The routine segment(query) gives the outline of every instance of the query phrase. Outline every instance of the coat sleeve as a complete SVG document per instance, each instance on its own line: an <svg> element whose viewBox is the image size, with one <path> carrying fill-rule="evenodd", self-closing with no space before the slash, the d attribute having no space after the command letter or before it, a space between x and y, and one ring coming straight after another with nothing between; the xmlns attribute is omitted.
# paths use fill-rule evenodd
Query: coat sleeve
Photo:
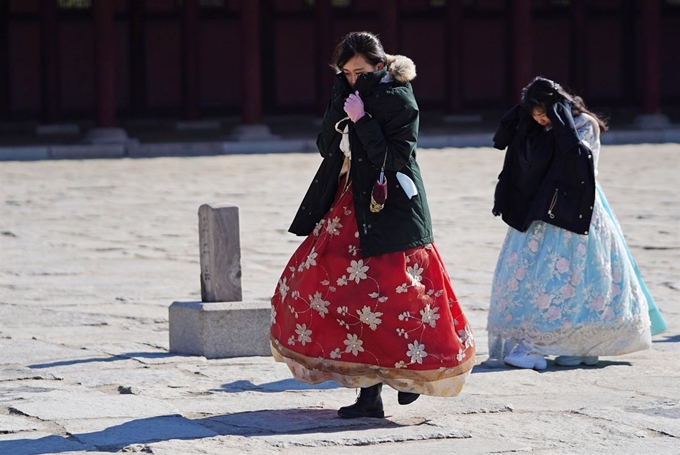
<svg viewBox="0 0 680 455"><path fill-rule="evenodd" d="M342 89L340 82L336 82L333 88L333 91L324 115L322 123L322 129L317 138L316 144L321 156L326 157L330 146L339 134L335 129L336 123L347 116L343 108L346 95Z"/></svg>
<svg viewBox="0 0 680 455"><path fill-rule="evenodd" d="M579 145L580 141L575 126L570 103L564 99L555 103L546 110L546 114L551 121L553 131L556 143L558 148L561 152L565 152Z"/></svg>
<svg viewBox="0 0 680 455"><path fill-rule="evenodd" d="M521 106L518 104L506 113L501 120L498 128L493 138L494 148L502 150L509 146L516 134L520 119Z"/></svg>
<svg viewBox="0 0 680 455"><path fill-rule="evenodd" d="M411 156L416 151L419 122L419 110L412 97L401 93L395 93L395 102L389 104L390 108L383 117L387 119L382 126L377 119L366 115L355 123L356 132L372 164L378 168L381 167L387 152L386 171L399 171L408 164Z"/></svg>

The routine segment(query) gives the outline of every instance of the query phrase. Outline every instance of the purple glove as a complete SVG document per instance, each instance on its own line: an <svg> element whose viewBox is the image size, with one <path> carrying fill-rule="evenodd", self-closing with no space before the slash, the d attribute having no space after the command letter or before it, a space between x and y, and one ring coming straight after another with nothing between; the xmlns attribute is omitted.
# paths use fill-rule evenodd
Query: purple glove
<svg viewBox="0 0 680 455"><path fill-rule="evenodd" d="M346 100L344 105L344 109L347 114L350 118L352 122L356 122L360 119L365 115L364 104L360 96L358 91L356 91L355 94L350 94Z"/></svg>

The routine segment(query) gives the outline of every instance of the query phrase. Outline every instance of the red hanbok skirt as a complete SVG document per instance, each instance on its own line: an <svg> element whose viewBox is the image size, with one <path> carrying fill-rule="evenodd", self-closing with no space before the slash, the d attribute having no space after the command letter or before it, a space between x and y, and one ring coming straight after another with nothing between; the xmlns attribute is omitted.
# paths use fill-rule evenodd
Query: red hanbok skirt
<svg viewBox="0 0 680 455"><path fill-rule="evenodd" d="M460 392L475 362L475 349L471 329L454 294L448 274L434 244L362 259L351 189L351 185L340 185L334 204L328 213L294 253L278 283L272 302L271 333L272 351L276 360L286 363L297 380L312 384L330 380L351 388L366 387L382 382L397 390L435 396L455 396Z"/></svg>

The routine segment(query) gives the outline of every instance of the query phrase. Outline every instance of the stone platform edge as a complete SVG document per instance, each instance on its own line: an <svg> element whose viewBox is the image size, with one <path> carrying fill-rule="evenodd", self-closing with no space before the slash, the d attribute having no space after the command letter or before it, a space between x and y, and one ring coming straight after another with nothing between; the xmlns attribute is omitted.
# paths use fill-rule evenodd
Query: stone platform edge
<svg viewBox="0 0 680 455"><path fill-rule="evenodd" d="M98 159L211 156L235 154L251 154L317 152L315 139L279 139L278 140L246 141L153 143L140 144L133 141L126 144L88 144L0 147L0 161L28 161L60 159ZM680 126L657 130L616 130L607 132L602 138L602 145L610 145L680 143ZM492 147L493 132L483 133L440 135L420 135L418 142L418 148Z"/></svg>

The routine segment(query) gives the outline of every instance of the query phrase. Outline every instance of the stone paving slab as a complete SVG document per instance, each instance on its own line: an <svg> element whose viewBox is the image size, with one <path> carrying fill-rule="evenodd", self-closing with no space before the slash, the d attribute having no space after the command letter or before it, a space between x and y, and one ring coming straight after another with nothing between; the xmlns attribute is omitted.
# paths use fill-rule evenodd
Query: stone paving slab
<svg viewBox="0 0 680 455"><path fill-rule="evenodd" d="M50 159L50 154L49 147L33 146L17 146L15 147L2 147L0 150L0 160L7 161L22 161L45 160Z"/></svg>
<svg viewBox="0 0 680 455"><path fill-rule="evenodd" d="M47 360L60 359L73 359L86 357L88 354L81 349L57 346L37 340L16 340L0 339L0 365L25 364L39 363Z"/></svg>
<svg viewBox="0 0 680 455"><path fill-rule="evenodd" d="M27 419L22 416L12 415L0 415L0 435L17 433L22 432L44 431L45 429L43 424Z"/></svg>
<svg viewBox="0 0 680 455"><path fill-rule="evenodd" d="M626 425L632 428L645 428L654 432L675 438L680 438L680 406L673 404L665 408L664 403L660 403L661 407L659 405L647 408L639 409L628 409L623 413L619 408L613 407L583 408L573 412L575 413L614 423Z"/></svg>
<svg viewBox="0 0 680 455"><path fill-rule="evenodd" d="M32 379L59 379L54 374L47 372L37 371L32 368L2 368L0 371L0 382L8 381L12 381Z"/></svg>
<svg viewBox="0 0 680 455"><path fill-rule="evenodd" d="M187 455L228 454L241 454L245 453L263 455L276 455L281 453L281 450L275 448L263 441L251 437L233 436L220 436L210 439L180 440L161 441L149 444L132 444L124 448L123 450L130 453L152 453L155 455L174 455L178 454Z"/></svg>
<svg viewBox="0 0 680 455"><path fill-rule="evenodd" d="M94 144L92 145L74 145L52 146L49 149L50 158L55 159L75 159L108 158L121 158L125 156L127 151L125 145L109 144Z"/></svg>
<svg viewBox="0 0 680 455"><path fill-rule="evenodd" d="M64 373L60 374L63 379L91 388L109 385L116 385L128 390L131 384L136 388L152 385L166 384L175 387L188 386L193 383L195 383L195 379L179 370L173 369L140 369L137 365L134 369L126 368L119 368L111 370L102 368L84 372Z"/></svg>
<svg viewBox="0 0 680 455"><path fill-rule="evenodd" d="M63 421L83 419L119 418L127 417L136 418L175 415L179 413L175 407L161 401L133 395L110 395L83 388L79 389L51 391L30 396L25 395L21 401L16 401L6 404L11 408L23 414L45 420Z"/></svg>

